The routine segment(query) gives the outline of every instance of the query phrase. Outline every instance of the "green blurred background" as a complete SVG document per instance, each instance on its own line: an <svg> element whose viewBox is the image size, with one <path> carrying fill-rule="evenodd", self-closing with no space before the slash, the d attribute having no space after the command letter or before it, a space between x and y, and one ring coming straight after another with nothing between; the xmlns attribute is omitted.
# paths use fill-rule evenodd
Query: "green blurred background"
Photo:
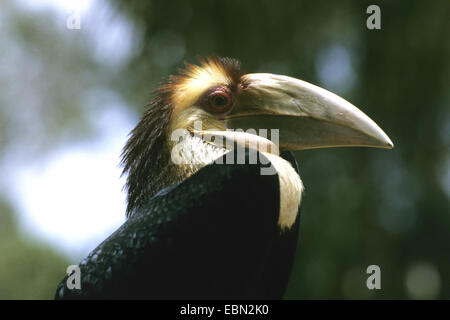
<svg viewBox="0 0 450 320"><path fill-rule="evenodd" d="M124 221L125 196L121 189L119 155L127 134L137 122L152 89L186 60L195 64L196 57L214 54L238 58L248 72L273 72L300 78L334 92L359 107L384 129L396 145L393 150L354 148L311 150L296 153L306 191L303 202L301 228L297 256L286 299L450 299L450 1L444 1L219 1L136 1L115 0L55 1L49 0L25 1L1 0L0 8L0 299L50 299L68 264L76 263ZM366 268L373 263L381 267L381 290L368 290ZM366 7L376 3L381 9L381 30L368 30ZM66 23L75 15L80 18L80 29L69 29Z"/></svg>

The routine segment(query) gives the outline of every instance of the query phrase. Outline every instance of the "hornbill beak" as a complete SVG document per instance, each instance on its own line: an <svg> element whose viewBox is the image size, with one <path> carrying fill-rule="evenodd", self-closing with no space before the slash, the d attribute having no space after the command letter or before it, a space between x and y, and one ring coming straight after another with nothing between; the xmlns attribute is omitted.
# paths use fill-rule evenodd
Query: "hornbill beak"
<svg viewBox="0 0 450 320"><path fill-rule="evenodd" d="M286 76L264 73L245 74L241 79L242 84L234 108L225 118L227 128L254 129L279 129L279 145L282 150L296 150L344 146L360 146L393 149L393 143L377 124L356 107L342 98L326 90L301 80Z"/></svg>

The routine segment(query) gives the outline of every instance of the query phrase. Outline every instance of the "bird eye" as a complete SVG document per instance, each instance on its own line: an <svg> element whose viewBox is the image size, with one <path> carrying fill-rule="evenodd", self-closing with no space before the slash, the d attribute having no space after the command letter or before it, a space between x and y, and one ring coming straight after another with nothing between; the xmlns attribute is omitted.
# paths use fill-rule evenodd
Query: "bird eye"
<svg viewBox="0 0 450 320"><path fill-rule="evenodd" d="M229 93L224 90L217 90L209 94L208 101L209 109L214 113L224 113L230 110L232 106L232 99Z"/></svg>

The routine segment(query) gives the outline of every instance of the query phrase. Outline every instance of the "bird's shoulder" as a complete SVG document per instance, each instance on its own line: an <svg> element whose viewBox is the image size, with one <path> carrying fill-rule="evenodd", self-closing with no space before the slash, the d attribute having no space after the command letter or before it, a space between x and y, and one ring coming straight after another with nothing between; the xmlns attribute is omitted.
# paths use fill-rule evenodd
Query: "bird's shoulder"
<svg viewBox="0 0 450 320"><path fill-rule="evenodd" d="M208 243L216 243L219 251L221 245L236 249L235 255L240 258L244 254L237 249L244 243L251 247L250 243L263 246L279 232L277 223L280 202L278 174L261 174L263 169L270 166L270 161L262 154L258 153L256 163L247 149L238 161L236 152L234 163L229 163L229 155L224 155L222 161L216 161L204 167L187 179L164 190L146 202L121 226L95 249L79 264L82 277L82 291L68 290L66 286L66 278L61 282L55 297L89 297L104 296L104 292L113 292L143 267L151 270L152 262L161 261L168 252L177 252L195 246L208 250Z"/></svg>

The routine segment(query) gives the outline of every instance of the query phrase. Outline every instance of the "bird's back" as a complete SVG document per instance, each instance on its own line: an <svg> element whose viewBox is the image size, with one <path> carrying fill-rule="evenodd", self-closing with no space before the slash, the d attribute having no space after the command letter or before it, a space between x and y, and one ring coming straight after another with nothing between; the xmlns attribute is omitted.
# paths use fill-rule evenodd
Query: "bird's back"
<svg viewBox="0 0 450 320"><path fill-rule="evenodd" d="M68 290L65 278L57 289L56 298L125 298L172 299L204 299L281 298L284 294L291 271L298 235L299 217L290 231L280 232L278 221L280 206L280 189L277 175L261 175L262 164L249 164L249 156L246 152L245 164L209 164L188 179L149 200L134 213L124 224L80 263L81 277L81 289ZM296 167L295 158L289 153L283 156Z"/></svg>

